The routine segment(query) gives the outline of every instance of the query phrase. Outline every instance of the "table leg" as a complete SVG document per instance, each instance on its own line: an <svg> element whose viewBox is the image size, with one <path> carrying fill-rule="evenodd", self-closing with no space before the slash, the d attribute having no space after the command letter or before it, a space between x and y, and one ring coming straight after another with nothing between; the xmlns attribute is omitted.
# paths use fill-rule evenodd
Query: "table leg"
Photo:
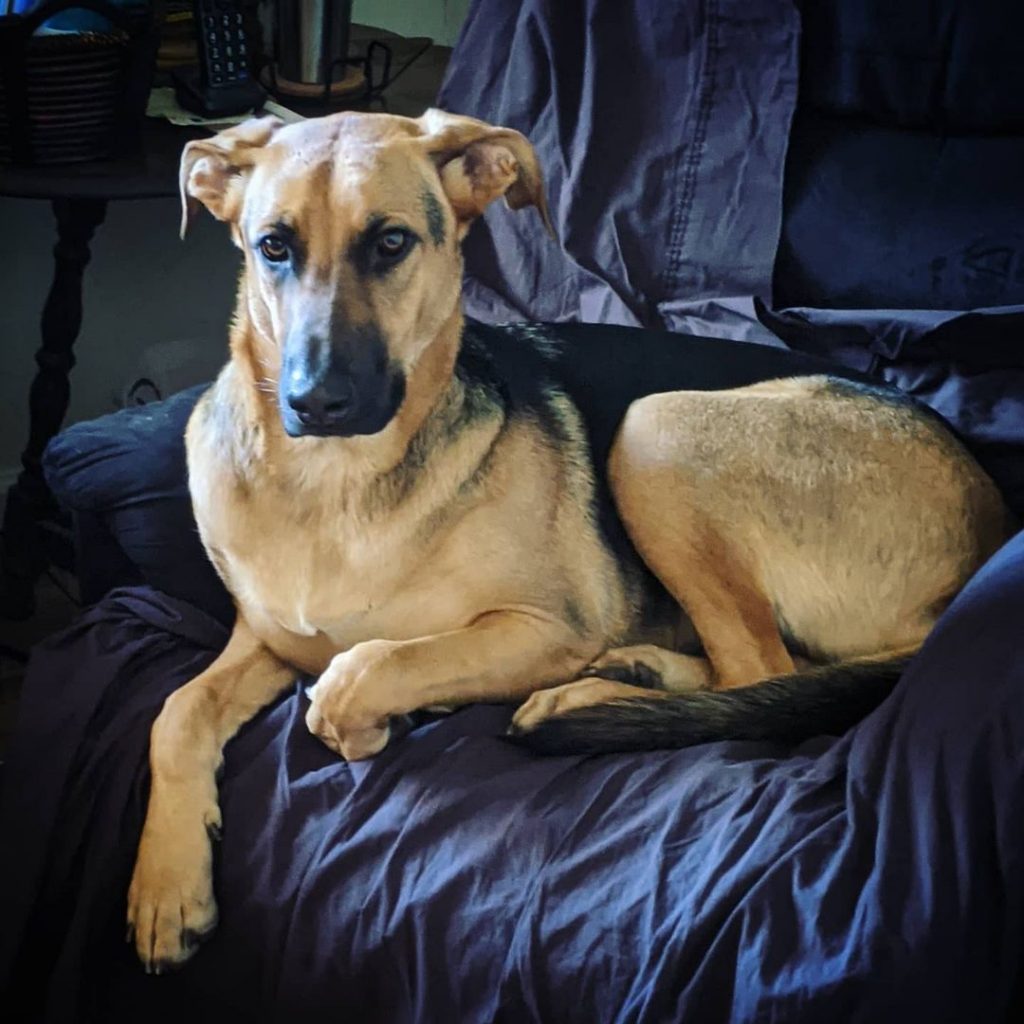
<svg viewBox="0 0 1024 1024"><path fill-rule="evenodd" d="M59 430L67 410L70 393L69 374L74 365L73 347L82 322L82 278L90 257L89 242L106 214L106 201L91 199L57 199L52 203L58 226L58 240L54 249L55 271L41 320L42 344L35 357L39 369L31 385L29 400L29 439L22 456L23 471L8 492L3 518L2 587L0 594L0 614L11 619L26 619L34 612L34 584L47 563L39 523L54 512L54 503L42 475L41 458L47 443Z"/></svg>

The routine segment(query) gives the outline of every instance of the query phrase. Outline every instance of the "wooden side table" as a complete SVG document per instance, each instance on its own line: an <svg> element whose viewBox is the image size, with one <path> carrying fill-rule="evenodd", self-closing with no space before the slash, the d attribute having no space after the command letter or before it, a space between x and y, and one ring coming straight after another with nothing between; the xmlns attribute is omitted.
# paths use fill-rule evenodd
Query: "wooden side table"
<svg viewBox="0 0 1024 1024"><path fill-rule="evenodd" d="M185 142L208 133L146 118L137 153L100 162L34 167L0 166L0 196L50 201L56 218L57 240L54 250L54 275L41 318L42 343L35 356L38 369L29 392L29 438L21 458L23 469L7 495L0 535L0 616L18 620L30 617L34 609L34 585L47 563L41 527L57 510L42 475L41 458L47 444L61 427L70 399L69 373L75 364L74 344L81 328L83 273L91 257L89 245L97 228L103 223L108 202L120 199L163 198L177 196L180 153Z"/></svg>

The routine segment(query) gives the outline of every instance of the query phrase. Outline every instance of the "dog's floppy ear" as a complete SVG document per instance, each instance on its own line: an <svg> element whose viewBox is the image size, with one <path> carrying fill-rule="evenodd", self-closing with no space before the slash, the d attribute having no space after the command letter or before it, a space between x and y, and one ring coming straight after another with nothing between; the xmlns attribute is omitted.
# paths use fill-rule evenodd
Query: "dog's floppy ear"
<svg viewBox="0 0 1024 1024"><path fill-rule="evenodd" d="M494 200L503 195L509 208L516 209L531 205L536 208L548 232L555 237L546 202L540 166L532 145L522 134L512 129L493 126L473 118L452 114L433 108L427 110L419 119L424 145L438 167L442 185L464 229Z"/></svg>
<svg viewBox="0 0 1024 1024"><path fill-rule="evenodd" d="M283 122L279 118L269 116L250 120L221 132L210 138L189 142L184 148L180 167L179 182L182 206L181 237L185 236L189 224L201 202L218 220L232 220L237 214L241 198L244 174L253 164L255 152L266 145Z"/></svg>

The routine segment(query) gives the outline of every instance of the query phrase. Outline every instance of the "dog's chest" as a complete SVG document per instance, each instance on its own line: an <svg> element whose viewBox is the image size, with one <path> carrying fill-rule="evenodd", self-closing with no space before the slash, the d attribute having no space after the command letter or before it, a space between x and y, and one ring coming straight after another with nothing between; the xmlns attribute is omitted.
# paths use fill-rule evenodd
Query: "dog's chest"
<svg viewBox="0 0 1024 1024"><path fill-rule="evenodd" d="M266 523L259 536L247 536L248 531L235 529L230 540L220 548L220 558L228 587L253 620L268 620L289 633L301 636L326 636L339 651L368 639L411 639L456 628L471 620L479 606L480 588L469 563L456 564L444 553L425 553L421 545L410 543L405 531L381 526L328 533L283 525L266 532Z"/></svg>

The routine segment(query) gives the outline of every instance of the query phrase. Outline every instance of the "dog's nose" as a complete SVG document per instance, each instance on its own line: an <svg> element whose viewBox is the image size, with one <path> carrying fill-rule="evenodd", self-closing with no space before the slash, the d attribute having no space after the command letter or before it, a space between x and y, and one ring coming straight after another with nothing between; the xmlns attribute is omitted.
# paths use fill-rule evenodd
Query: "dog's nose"
<svg viewBox="0 0 1024 1024"><path fill-rule="evenodd" d="M342 421L352 408L354 396L354 389L351 380L333 382L329 388L322 383L299 382L288 392L287 402L303 425L316 425L327 426L334 425Z"/></svg>

